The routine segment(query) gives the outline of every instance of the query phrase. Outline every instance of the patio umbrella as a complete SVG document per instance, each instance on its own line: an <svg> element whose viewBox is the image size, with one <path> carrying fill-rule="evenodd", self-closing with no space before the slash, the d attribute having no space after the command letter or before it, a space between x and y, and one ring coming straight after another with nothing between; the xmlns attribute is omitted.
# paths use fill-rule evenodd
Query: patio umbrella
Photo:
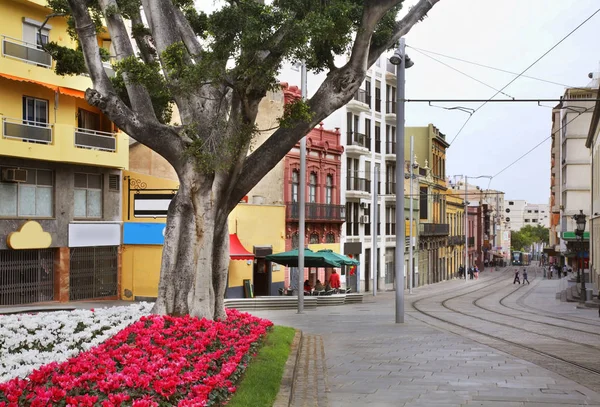
<svg viewBox="0 0 600 407"><path fill-rule="evenodd" d="M304 263L305 267L341 267L341 263L330 256L325 257L324 253L314 252L306 247L304 258ZM298 267L298 248L290 251L274 254L266 256L266 260L270 261L290 267Z"/></svg>
<svg viewBox="0 0 600 407"><path fill-rule="evenodd" d="M325 255L323 256L332 260L336 261L342 265L351 266L358 265L359 261L356 260L341 254L334 252L330 249L323 249L316 252Z"/></svg>

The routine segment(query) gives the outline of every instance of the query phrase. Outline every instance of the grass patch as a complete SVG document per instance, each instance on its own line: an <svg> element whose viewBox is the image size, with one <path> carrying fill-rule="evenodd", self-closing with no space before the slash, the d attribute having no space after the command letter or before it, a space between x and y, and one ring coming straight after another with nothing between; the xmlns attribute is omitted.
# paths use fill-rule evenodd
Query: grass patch
<svg viewBox="0 0 600 407"><path fill-rule="evenodd" d="M272 406L278 393L285 366L295 334L295 329L288 327L278 326L274 326L272 332L268 334L264 344L258 352L257 356L252 359L242 380L235 393L228 404L228 407L243 407Z"/></svg>

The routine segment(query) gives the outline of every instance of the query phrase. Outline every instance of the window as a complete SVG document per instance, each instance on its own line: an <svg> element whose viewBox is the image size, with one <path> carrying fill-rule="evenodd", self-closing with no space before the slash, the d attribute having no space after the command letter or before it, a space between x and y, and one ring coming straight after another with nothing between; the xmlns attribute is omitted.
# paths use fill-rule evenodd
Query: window
<svg viewBox="0 0 600 407"><path fill-rule="evenodd" d="M330 205L333 203L332 200L333 180L333 176L331 175L327 175L326 180L326 186L325 190L326 194L326 202L324 202L328 205Z"/></svg>
<svg viewBox="0 0 600 407"><path fill-rule="evenodd" d="M426 187L420 187L420 203L419 205L420 219L428 219L428 188Z"/></svg>
<svg viewBox="0 0 600 407"><path fill-rule="evenodd" d="M94 130L99 131L100 129L100 117L98 114L82 109L78 109L78 127L82 129Z"/></svg>
<svg viewBox="0 0 600 407"><path fill-rule="evenodd" d="M309 189L309 202L312 203L316 203L316 197L317 181L317 177L316 173L312 172L311 172L310 176Z"/></svg>
<svg viewBox="0 0 600 407"><path fill-rule="evenodd" d="M538 221L538 219L532 219L533 224L534 223L537 223Z"/></svg>
<svg viewBox="0 0 600 407"><path fill-rule="evenodd" d="M326 243L335 243L335 235L331 232L326 235Z"/></svg>
<svg viewBox="0 0 600 407"><path fill-rule="evenodd" d="M527 213L532 213L532 210L528 210Z"/></svg>
<svg viewBox="0 0 600 407"><path fill-rule="evenodd" d="M6 182L0 182L0 217L53 217L53 172L49 170L45 170L27 169L27 181L18 183ZM8 168L0 168L1 171Z"/></svg>
<svg viewBox="0 0 600 407"><path fill-rule="evenodd" d="M292 183L291 198L293 203L299 202L298 201L298 197L299 177L299 171L297 170L293 170L292 173Z"/></svg>
<svg viewBox="0 0 600 407"><path fill-rule="evenodd" d="M377 121L375 124L375 152L377 153L381 153L381 128L379 123Z"/></svg>
<svg viewBox="0 0 600 407"><path fill-rule="evenodd" d="M365 147L370 150L371 150L371 120L369 119L365 119L365 139L364 143L365 143L364 147Z"/></svg>
<svg viewBox="0 0 600 407"><path fill-rule="evenodd" d="M318 234L317 233L313 233L310 235L310 239L309 243L312 244L316 244L320 243L320 238Z"/></svg>
<svg viewBox="0 0 600 407"><path fill-rule="evenodd" d="M46 25L44 29L41 30L41 34L39 31L39 27L42 25L36 21L29 20L28 22L24 22L23 27L23 41L33 45L34 44L41 48L41 46L47 44L49 41L49 25Z"/></svg>
<svg viewBox="0 0 600 407"><path fill-rule="evenodd" d="M376 112L381 112L381 83L378 81L376 81L375 96L375 108Z"/></svg>
<svg viewBox="0 0 600 407"><path fill-rule="evenodd" d="M539 213L539 210L534 210L534 213Z"/></svg>
<svg viewBox="0 0 600 407"><path fill-rule="evenodd" d="M74 218L102 218L102 174L92 174L74 173Z"/></svg>
<svg viewBox="0 0 600 407"><path fill-rule="evenodd" d="M514 202L513 201L509 201L508 204L512 206L513 204L514 206Z"/></svg>
<svg viewBox="0 0 600 407"><path fill-rule="evenodd" d="M299 235L297 232L292 235L292 249L297 249L299 246Z"/></svg>
<svg viewBox="0 0 600 407"><path fill-rule="evenodd" d="M525 219L524 221L525 223L529 223L530 221L530 219Z"/></svg>
<svg viewBox="0 0 600 407"><path fill-rule="evenodd" d="M23 120L29 125L41 126L46 127L48 123L48 101L31 97L23 96Z"/></svg>

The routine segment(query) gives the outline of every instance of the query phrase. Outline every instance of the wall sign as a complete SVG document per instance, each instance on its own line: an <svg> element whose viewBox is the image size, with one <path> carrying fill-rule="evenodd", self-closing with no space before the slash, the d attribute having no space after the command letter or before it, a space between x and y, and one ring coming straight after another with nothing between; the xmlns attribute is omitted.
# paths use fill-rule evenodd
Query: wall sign
<svg viewBox="0 0 600 407"><path fill-rule="evenodd" d="M166 218L167 216L168 208L171 201L175 195L174 193L141 193L134 195L134 217L139 218Z"/></svg>

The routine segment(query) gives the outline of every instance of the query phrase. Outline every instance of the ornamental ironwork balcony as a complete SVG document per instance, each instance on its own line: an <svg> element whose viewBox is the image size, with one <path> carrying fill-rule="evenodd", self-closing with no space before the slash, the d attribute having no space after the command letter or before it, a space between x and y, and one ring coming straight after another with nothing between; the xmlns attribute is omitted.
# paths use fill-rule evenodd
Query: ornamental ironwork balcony
<svg viewBox="0 0 600 407"><path fill-rule="evenodd" d="M305 219L308 221L335 222L344 222L346 217L346 209L344 205L323 204L317 203L305 203ZM286 205L286 220L299 220L299 202L288 202Z"/></svg>
<svg viewBox="0 0 600 407"><path fill-rule="evenodd" d="M465 240L465 236L463 235L460 235L456 236L450 236L448 239L448 245L451 246L460 245L464 245Z"/></svg>
<svg viewBox="0 0 600 407"><path fill-rule="evenodd" d="M447 236L449 233L449 224L422 223L420 223L420 236Z"/></svg>

